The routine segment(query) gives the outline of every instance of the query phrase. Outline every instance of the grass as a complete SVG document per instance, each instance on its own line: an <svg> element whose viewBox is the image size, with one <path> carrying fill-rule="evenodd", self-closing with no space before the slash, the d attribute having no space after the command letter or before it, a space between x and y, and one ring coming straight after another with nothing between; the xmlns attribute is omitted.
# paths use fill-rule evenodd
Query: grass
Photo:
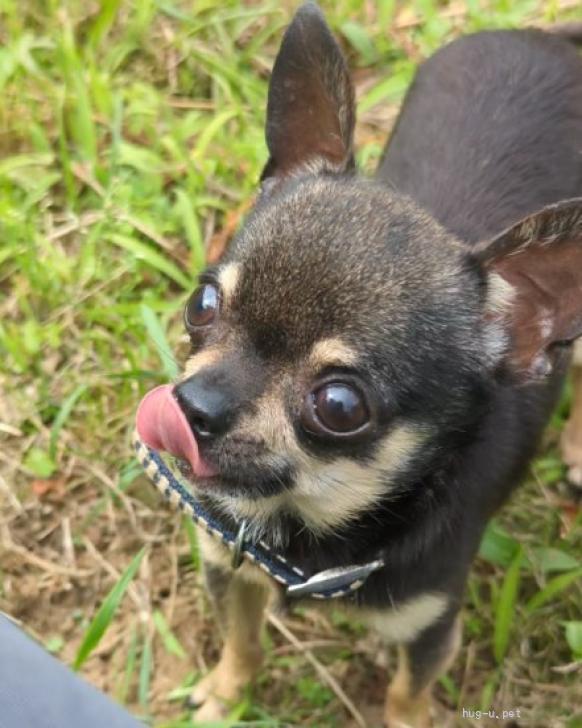
<svg viewBox="0 0 582 728"><path fill-rule="evenodd" d="M0 607L15 616L67 662L81 664L86 677L159 726L189 726L180 702L192 683L215 657L218 644L198 578L198 555L194 533L166 511L144 481L127 445L132 419L141 392L173 376L182 354L181 308L206 255L220 251L247 208L266 155L262 129L269 69L294 3L203 0L103 0L99 3L0 0L0 549ZM522 710L525 726L581 726L575 715L580 703L582 524L579 513L556 488L564 472L557 453L557 438L569 405L567 392L527 484L487 533L467 591L464 651L439 689L440 725L467 725L460 708ZM342 0L322 3L354 69L359 101L358 160L364 171L373 168L417 63L459 32L580 18L575 2L534 0L438 3L433 0L367 3ZM345 708L299 649L273 629L266 637L267 667L257 687L226 724L345 726ZM375 638L338 613L325 618L307 609L287 626L360 706L380 704L389 665Z"/></svg>

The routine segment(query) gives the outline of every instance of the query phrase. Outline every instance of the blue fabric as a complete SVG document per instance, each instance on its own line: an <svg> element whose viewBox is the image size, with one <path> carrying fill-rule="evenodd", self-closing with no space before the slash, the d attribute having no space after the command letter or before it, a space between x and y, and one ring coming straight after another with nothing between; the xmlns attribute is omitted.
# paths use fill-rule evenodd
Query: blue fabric
<svg viewBox="0 0 582 728"><path fill-rule="evenodd" d="M96 689L83 680L44 650L8 619L0 614L0 728L144 728L144 725Z"/></svg>

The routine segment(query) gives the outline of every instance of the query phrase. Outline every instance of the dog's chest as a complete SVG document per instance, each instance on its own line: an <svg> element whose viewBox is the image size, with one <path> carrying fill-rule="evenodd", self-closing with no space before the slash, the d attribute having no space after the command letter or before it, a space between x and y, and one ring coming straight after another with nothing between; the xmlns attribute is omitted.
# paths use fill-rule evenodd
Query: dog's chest
<svg viewBox="0 0 582 728"><path fill-rule="evenodd" d="M363 617L370 627L376 630L387 643L401 643L410 641L442 616L448 605L448 598L442 593L426 592L414 596L381 610L355 609L349 606L346 610L356 612L359 619ZM200 544L206 561L225 570L231 571L230 554L226 548L209 537L203 530L199 529ZM236 577L275 589L275 582L262 570L248 562L243 564L236 573ZM309 603L316 607L323 607L330 604L313 600ZM289 607L294 604L290 600Z"/></svg>
<svg viewBox="0 0 582 728"><path fill-rule="evenodd" d="M404 643L412 641L423 631L430 626L443 615L447 608L449 602L445 594L433 592L426 592L410 598L383 610L376 610L364 611L364 617L369 626L376 630L387 643Z"/></svg>

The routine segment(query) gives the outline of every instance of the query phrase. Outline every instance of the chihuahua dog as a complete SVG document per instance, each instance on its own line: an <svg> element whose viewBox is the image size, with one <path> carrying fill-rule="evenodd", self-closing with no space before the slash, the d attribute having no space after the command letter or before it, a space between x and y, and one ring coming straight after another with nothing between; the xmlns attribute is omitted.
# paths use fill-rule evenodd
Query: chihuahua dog
<svg viewBox="0 0 582 728"><path fill-rule="evenodd" d="M387 693L385 719L388 726L428 726L430 686L452 661L459 644L459 614L467 574L488 520L520 481L558 396L576 338L582 335L582 61L568 39L536 30L484 32L454 41L420 66L374 179L357 177L353 155L354 95L345 60L317 6L308 2L298 10L282 41L270 82L265 130L269 155L257 201L222 263L205 271L185 310L185 322L193 347L182 378L171 392L188 425L188 433L177 432L176 417L157 413L150 427L198 452L184 468L200 500L218 521L233 527L245 520L247 541L261 543L310 574L373 560L375 569L357 590L335 601L359 612L388 641L399 645L399 667ZM235 570L227 548L200 532L206 578L225 641L219 664L193 690L198 720L219 719L254 676L261 663L260 630L269 593L283 591L266 573L248 561ZM582 483L582 377L576 374L572 417L564 435L564 453L573 480ZM152 402L142 413L142 424L155 415Z"/></svg>

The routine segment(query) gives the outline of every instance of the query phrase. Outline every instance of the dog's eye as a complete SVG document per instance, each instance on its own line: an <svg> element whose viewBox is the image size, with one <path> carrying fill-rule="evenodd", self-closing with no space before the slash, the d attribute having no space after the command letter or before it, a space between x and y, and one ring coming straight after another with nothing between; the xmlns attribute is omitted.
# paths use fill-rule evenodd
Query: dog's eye
<svg viewBox="0 0 582 728"><path fill-rule="evenodd" d="M218 312L219 304L219 293L217 287L211 284L204 284L197 289L190 298L186 306L184 316L185 324L187 329L193 329L211 324L214 320Z"/></svg>
<svg viewBox="0 0 582 728"><path fill-rule="evenodd" d="M330 382L310 393L307 398L302 417L304 426L310 431L321 434L325 433L346 435L360 430L369 422L370 414L363 395L354 387L349 384L341 382Z"/></svg>

